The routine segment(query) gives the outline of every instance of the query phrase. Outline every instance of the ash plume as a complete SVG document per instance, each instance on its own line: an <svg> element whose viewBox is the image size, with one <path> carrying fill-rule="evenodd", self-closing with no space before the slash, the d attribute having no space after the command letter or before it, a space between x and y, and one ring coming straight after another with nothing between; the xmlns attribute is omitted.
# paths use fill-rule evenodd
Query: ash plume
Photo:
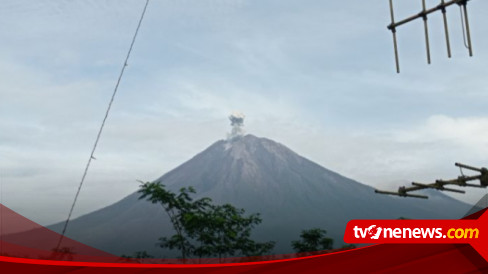
<svg viewBox="0 0 488 274"><path fill-rule="evenodd" d="M227 139L231 140L244 134L243 125L244 127L244 120L245 116L243 113L239 112L231 112L233 113L229 116L229 121L230 119L231 123L232 128L231 133L228 134Z"/></svg>

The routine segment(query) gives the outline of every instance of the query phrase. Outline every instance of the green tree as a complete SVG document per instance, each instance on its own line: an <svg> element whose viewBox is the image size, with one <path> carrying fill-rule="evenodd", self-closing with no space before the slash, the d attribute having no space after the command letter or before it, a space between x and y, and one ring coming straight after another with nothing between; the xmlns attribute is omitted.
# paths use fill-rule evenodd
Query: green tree
<svg viewBox="0 0 488 274"><path fill-rule="evenodd" d="M149 202L161 204L163 208L169 217L176 234L169 238L163 237L159 239L159 246L171 249L180 249L182 259L185 260L193 252L194 246L192 245L188 236L185 232L185 222L190 214L194 214L207 208L211 200L208 198L204 198L194 201L190 194L196 192L192 187L186 188L181 188L179 195L165 189L165 186L157 182L151 182L143 183L142 184L139 191L141 194L140 199L146 198Z"/></svg>
<svg viewBox="0 0 488 274"><path fill-rule="evenodd" d="M316 228L307 230L303 230L300 235L301 240L296 241L292 241L292 246L295 251L299 253L305 252L309 252L323 250L332 249L333 245L333 239L325 237L326 231L322 229Z"/></svg>
<svg viewBox="0 0 488 274"><path fill-rule="evenodd" d="M194 253L197 257L208 256L215 256L220 259L224 257L239 255L250 256L256 256L268 253L273 249L275 242L266 242L262 243L256 242L250 239L252 229L263 221L258 214L253 214L245 216L245 209L238 209L229 203L222 205L210 205L207 211L202 212L198 215L193 215L187 223L187 229L191 237L201 244L195 248Z"/></svg>
<svg viewBox="0 0 488 274"><path fill-rule="evenodd" d="M218 205L211 204L211 198L203 198L195 200L190 196L196 192L192 187L180 189L180 193L176 194L168 190L159 182L142 183L139 191L142 195L140 199L146 198L149 202L161 204L168 215L176 233L169 238L165 237L159 238L159 247L180 250L183 260L193 255L200 258L210 256L216 256L220 258L228 256L241 255L247 256L262 255L271 251L274 246L274 242L259 243L250 239L252 229L262 221L258 213L245 216L245 210L236 208L230 204Z"/></svg>

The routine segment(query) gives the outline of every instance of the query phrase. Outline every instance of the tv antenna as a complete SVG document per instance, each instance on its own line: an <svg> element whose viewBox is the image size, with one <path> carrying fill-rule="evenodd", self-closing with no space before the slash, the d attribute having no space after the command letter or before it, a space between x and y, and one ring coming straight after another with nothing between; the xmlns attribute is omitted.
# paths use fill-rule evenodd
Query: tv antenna
<svg viewBox="0 0 488 274"><path fill-rule="evenodd" d="M478 168L459 163L455 163L455 166L459 167L461 174L458 178L449 180L437 180L433 183L429 184L424 184L415 182L411 182L413 186L408 187L404 186L399 187L398 191L396 192L377 190L375 190L375 193L383 194L394 195L402 197L410 197L428 199L428 196L415 194L410 194L409 192L415 191L423 189L434 189L442 191L447 191L459 193L465 193L465 191L457 189L449 188L444 187L447 185L455 185L463 187L469 187L486 188L488 185L488 169L483 167L482 168ZM471 176L467 176L463 174L463 169L467 169L472 171L479 172L479 174ZM478 180L479 180L479 184L468 183L468 182Z"/></svg>
<svg viewBox="0 0 488 274"><path fill-rule="evenodd" d="M427 9L426 6L426 0L422 0L422 10L418 13L395 23L394 17L393 0L389 0L390 8L391 23L386 27L392 32L393 38L396 67L397 73L400 73L399 58L396 34L398 27L420 18L424 21L424 27L426 47L427 63L431 65L431 60L428 25L428 15L436 12L441 11L443 15L443 19L448 58L451 58L451 49L450 42L447 19L446 8L454 4L460 5L461 13L461 18L463 33L464 43L469 52L469 56L472 57L473 53L470 30L468 18L467 5L468 0L454 0L448 1L442 0L437 6Z"/></svg>

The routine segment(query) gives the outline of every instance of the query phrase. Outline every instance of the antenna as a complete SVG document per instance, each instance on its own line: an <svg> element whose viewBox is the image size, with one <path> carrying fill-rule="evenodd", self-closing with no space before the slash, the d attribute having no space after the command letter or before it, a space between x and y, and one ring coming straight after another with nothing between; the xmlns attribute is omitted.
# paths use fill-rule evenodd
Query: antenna
<svg viewBox="0 0 488 274"><path fill-rule="evenodd" d="M484 188L488 187L488 169L484 167L480 168L474 167L467 165L459 163L455 163L455 166L459 167L461 170L461 176L454 179L448 180L437 180L433 183L429 184L424 184L416 182L412 182L412 186L408 187L404 186L400 186L396 192L379 190L375 190L375 193L390 195L394 195L402 197L410 197L428 199L428 196L415 194L410 194L409 192L421 190L426 189L435 189L441 191L447 191L465 194L464 190L455 189L451 188L446 188L445 185L453 185L461 187L471 187ZM466 169L480 173L478 175L468 176L464 175L462 169ZM473 184L467 182L479 180L479 184Z"/></svg>
<svg viewBox="0 0 488 274"><path fill-rule="evenodd" d="M473 53L468 17L467 8L467 2L470 0L454 0L448 1L442 0L437 6L427 9L426 4L426 0L422 0L422 10L418 13L395 23L394 15L393 0L389 0L390 10L391 22L387 27L392 33L393 37L395 60L397 73L400 73L399 58L396 33L398 27L420 18L424 21L424 26L426 49L427 63L431 65L431 60L428 25L428 15L437 11L441 11L443 15L443 19L445 34L448 58L452 57L450 42L447 19L446 8L454 4L460 5L461 10L463 34L467 44L466 46L469 51L469 56L472 57Z"/></svg>

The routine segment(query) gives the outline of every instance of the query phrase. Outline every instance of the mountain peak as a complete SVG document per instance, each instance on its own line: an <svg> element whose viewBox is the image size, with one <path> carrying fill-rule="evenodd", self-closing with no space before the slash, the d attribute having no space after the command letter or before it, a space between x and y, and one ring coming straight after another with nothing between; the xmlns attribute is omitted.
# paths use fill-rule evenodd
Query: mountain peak
<svg viewBox="0 0 488 274"><path fill-rule="evenodd" d="M294 156L298 156L294 152L282 145L276 142L269 139L264 138L260 138L250 134L236 137L235 138L228 140L223 143L224 150L234 159L241 159L253 157L260 157L265 156L261 154L267 154L267 156L276 157L283 156L283 154L290 153Z"/></svg>
<svg viewBox="0 0 488 274"><path fill-rule="evenodd" d="M264 241L273 240L277 242L275 250L278 254L291 252L290 242L297 239L303 229L317 227L327 229L327 235L340 244L346 224L350 219L361 219L434 218L448 219L461 217L469 210L468 206L452 199L448 199L440 192L437 197L427 200L415 201L408 199L378 195L374 193L374 189L329 170L299 155L278 142L248 134L216 142L186 162L157 179L172 191L178 192L179 188L193 186L197 192L196 197L209 197L217 204L229 203L245 210L249 213L260 213L264 221L255 231L256 239ZM169 221L159 206L138 199L139 193L134 193L116 204L73 221L68 236L83 239L97 247L118 253L145 250L152 246L151 252L163 252L153 246L158 237L171 235L172 231L169 225ZM62 227L62 223L55 225L59 231Z"/></svg>

